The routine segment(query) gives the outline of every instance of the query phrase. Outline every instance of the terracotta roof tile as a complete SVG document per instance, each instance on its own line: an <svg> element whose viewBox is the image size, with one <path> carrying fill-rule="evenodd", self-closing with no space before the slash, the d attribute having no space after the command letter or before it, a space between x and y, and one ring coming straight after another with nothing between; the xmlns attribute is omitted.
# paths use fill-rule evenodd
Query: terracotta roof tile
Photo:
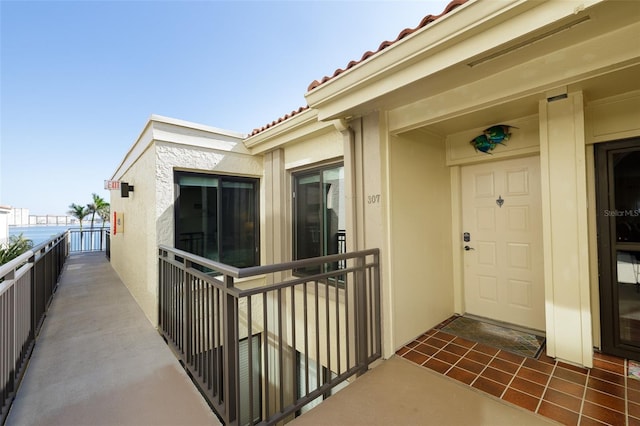
<svg viewBox="0 0 640 426"><path fill-rule="evenodd" d="M359 60L353 60L348 63L345 69L338 68L331 76L326 76L319 81L316 80L309 85L307 91L310 91L359 64L383 50L410 35L434 21L447 14L459 6L467 2L469 0L452 0L445 8L443 12L438 15L428 15L424 17L416 28L407 28L401 31L396 39L392 41L386 41L382 42L376 51L366 51ZM306 110L310 107L305 106L299 108L284 116L260 128L255 129L247 136L250 137L256 135Z"/></svg>
<svg viewBox="0 0 640 426"><path fill-rule="evenodd" d="M288 119L308 109L308 106L303 106L280 118L272 122L267 124L263 127L254 129L248 136L250 137L262 132Z"/></svg>
<svg viewBox="0 0 640 426"><path fill-rule="evenodd" d="M333 75L323 77L320 81L314 80L308 87L307 91L311 91L319 86L368 59L383 50L410 35L434 21L447 14L459 6L461 6L469 0L452 0L445 8L441 14L437 15L428 15L424 17L416 28L407 28L401 31L396 39L392 41L386 41L382 42L376 51L368 51L364 53L360 60L357 61L353 60L348 63L345 69L337 68L333 74Z"/></svg>

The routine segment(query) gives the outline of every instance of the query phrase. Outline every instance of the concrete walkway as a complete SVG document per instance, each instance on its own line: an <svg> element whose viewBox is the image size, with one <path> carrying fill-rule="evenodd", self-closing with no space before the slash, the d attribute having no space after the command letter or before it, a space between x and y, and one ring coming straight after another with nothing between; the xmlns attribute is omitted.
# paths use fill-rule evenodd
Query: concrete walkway
<svg viewBox="0 0 640 426"><path fill-rule="evenodd" d="M218 425L219 422L160 336L145 316L106 259L104 253L73 255L67 260L60 284L47 316L25 376L7 419L7 425Z"/></svg>
<svg viewBox="0 0 640 426"><path fill-rule="evenodd" d="M291 423L292 426L344 426L435 425L476 426L480 425L495 426L547 426L556 422L488 395L447 377L395 356L368 372L346 387Z"/></svg>

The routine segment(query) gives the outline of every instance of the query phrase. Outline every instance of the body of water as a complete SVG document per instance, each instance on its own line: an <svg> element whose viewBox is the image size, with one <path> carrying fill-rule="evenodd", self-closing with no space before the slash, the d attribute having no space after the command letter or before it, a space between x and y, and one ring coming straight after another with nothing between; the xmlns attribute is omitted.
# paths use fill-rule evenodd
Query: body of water
<svg viewBox="0 0 640 426"><path fill-rule="evenodd" d="M32 240L35 246L46 241L70 228L77 229L79 227L67 225L62 226L50 225L35 225L31 226L9 226L9 236L22 234L26 238Z"/></svg>

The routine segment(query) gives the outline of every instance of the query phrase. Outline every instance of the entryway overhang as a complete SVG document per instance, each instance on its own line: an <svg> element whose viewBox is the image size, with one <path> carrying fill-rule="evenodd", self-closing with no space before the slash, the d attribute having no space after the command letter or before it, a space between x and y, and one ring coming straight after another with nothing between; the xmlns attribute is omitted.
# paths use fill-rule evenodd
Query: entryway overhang
<svg viewBox="0 0 640 426"><path fill-rule="evenodd" d="M501 110L520 116L537 113L538 103L547 91L563 86L575 90L589 90L595 97L620 93L634 89L638 79L631 77L640 64L640 43L636 42L640 29L640 2L583 2L579 8L574 2L495 2L478 1L467 3L360 64L313 89L305 95L310 107L318 110L318 120L363 116L374 111L388 111L388 131L397 134L476 113L480 124L483 117L495 116L488 122L494 122L502 116ZM445 125L440 131L449 132ZM585 92L588 100L592 94Z"/></svg>

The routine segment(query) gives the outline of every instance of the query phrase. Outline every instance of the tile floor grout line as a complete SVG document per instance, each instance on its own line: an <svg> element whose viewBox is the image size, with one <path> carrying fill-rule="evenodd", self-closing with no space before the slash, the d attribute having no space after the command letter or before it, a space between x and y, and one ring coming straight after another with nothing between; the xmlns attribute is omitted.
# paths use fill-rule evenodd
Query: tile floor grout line
<svg viewBox="0 0 640 426"><path fill-rule="evenodd" d="M485 371L489 368L489 364L496 358L497 354L497 353L493 355L489 361L485 363L484 368L480 371L476 377L469 385L469 386L473 386L473 385L482 374ZM484 378L488 380L493 380L489 378ZM474 347L479 344L481 343L476 343L476 345L474 345ZM485 353L485 355L489 356L489 355Z"/></svg>
<svg viewBox="0 0 640 426"><path fill-rule="evenodd" d="M445 375L459 363L461 359L465 357L472 349L473 348L468 348L464 347L467 349L465 353L462 355L458 355L459 357L458 359L445 374ZM454 344L453 341L453 340L449 343ZM463 367L462 369L464 370ZM455 338L454 339L455 341ZM475 347L475 344L474 345Z"/></svg>
<svg viewBox="0 0 640 426"><path fill-rule="evenodd" d="M544 398L545 394L546 394L557 365L557 361L554 361L553 367L552 370L549 374L549 376L545 385L542 393L538 402L538 404L535 411L534 412L539 414L539 410Z"/></svg>
<svg viewBox="0 0 640 426"><path fill-rule="evenodd" d="M623 365L624 377L625 399L625 422L626 426L629 426L629 408L628 387L628 360L625 360Z"/></svg>
<svg viewBox="0 0 640 426"><path fill-rule="evenodd" d="M483 367L478 373L468 372L477 375L468 386L472 387L477 381L480 376L489 368L491 363L497 358L518 366L514 373L503 372L512 375L498 399L503 400L507 390L513 383L517 375L522 372L524 367L543 374L548 374L546 382L543 386L542 395L538 397L537 405L533 413L548 418L555 419L555 417L539 414L543 401L554 406L574 413L577 417L578 424L584 421L598 421L583 413L587 400L586 400L589 387L588 383L591 378L601 380L606 383L615 384L619 382L602 379L595 375L592 375L592 369L586 369L585 380L582 391L582 397L580 401L580 407L577 412L560 403L551 402L544 399L545 396L550 389L565 395L571 396L572 394L561 390L557 390L550 386L551 381L555 378L563 382L572 383L576 383L570 380L555 376L561 370L573 370L563 367L559 361L553 359L549 362L537 361L552 366L551 372L545 372L546 369L539 369L540 365L536 366L531 366L525 365L527 360L526 356L519 364L513 362L499 357L500 349L493 356L476 349L482 344L474 341L472 346L458 345L454 342L455 337L451 340L446 340L436 337L432 334L427 337L429 338L433 337L443 341L445 345L439 348L433 347L436 351L431 355L424 354L415 348L421 343L431 346L429 343L417 341L416 345L411 348L407 347L408 351L404 355L412 351L426 357L426 361L420 365L425 367L425 363L434 358L449 365L449 362L436 357L436 355L444 350L450 352L444 348L450 344L455 344L465 349L464 354L453 353L457 358L443 374L435 370L433 371L464 384L461 380L446 375L455 367L468 371L459 365L463 358L468 359L475 362ZM618 413L625 415L625 422L619 424L628 426L631 418L629 412L628 367L627 360L623 360L622 367L624 374L624 393L625 407L624 414L620 412ZM472 360L467 357L474 349L488 358L486 362ZM607 406L596 403L596 405L608 410L616 411ZM601 391L595 390L609 396L618 396L605 391ZM613 374L615 371L600 369ZM484 378L493 382L496 381L489 378ZM523 391L524 394L531 395L527 392ZM492 368L504 371L497 367ZM480 389L483 393L487 392Z"/></svg>
<svg viewBox="0 0 640 426"><path fill-rule="evenodd" d="M500 397L502 400L507 391L510 387L511 383L514 381L517 374L520 370L524 364L526 358L524 358L514 373L512 373L512 376L509 382L506 386L503 392Z"/></svg>
<svg viewBox="0 0 640 426"><path fill-rule="evenodd" d="M465 355L472 349L468 348L464 355L460 356L458 354L454 354L454 355L459 356L458 360L453 364L443 373L440 373L446 376L448 372L452 370L453 368L460 360ZM431 357L431 359L436 357L434 356L436 355L442 351L444 351L444 348L449 344L453 344L453 340L455 340L456 335L452 340L447 342L447 345L445 345L438 349ZM439 359L438 358L439 361L443 362L447 362ZM449 353L451 352L445 351ZM428 360L424 362L426 363Z"/></svg>
<svg viewBox="0 0 640 426"><path fill-rule="evenodd" d="M590 374L591 370L587 368L587 373L585 382L584 387L583 394L581 400L580 408L578 414L578 423L579 425L583 417L583 411L586 398L587 391Z"/></svg>

